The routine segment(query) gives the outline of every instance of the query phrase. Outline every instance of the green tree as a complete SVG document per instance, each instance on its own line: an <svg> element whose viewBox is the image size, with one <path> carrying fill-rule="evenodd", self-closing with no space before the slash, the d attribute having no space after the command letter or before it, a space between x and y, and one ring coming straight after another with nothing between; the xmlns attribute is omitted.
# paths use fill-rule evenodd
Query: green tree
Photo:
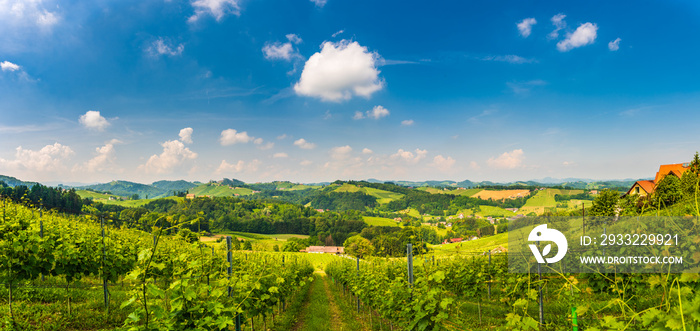
<svg viewBox="0 0 700 331"><path fill-rule="evenodd" d="M618 191L607 189L603 189L599 194L594 200L591 208L590 213L593 216L615 216L616 212L617 205L619 201L620 195Z"/></svg>
<svg viewBox="0 0 700 331"><path fill-rule="evenodd" d="M303 245L295 241L288 241L282 246L282 251L287 252L299 252L299 251L304 249Z"/></svg>
<svg viewBox="0 0 700 331"><path fill-rule="evenodd" d="M252 244L249 240L245 240L244 242L243 240L242 249L245 250L252 250Z"/></svg>
<svg viewBox="0 0 700 331"><path fill-rule="evenodd" d="M278 244L275 244L273 247L273 251L278 252L279 252L280 248Z"/></svg>
<svg viewBox="0 0 700 331"><path fill-rule="evenodd" d="M681 200L682 196L681 185L681 180L674 175L666 175L657 185L654 191L654 204L658 206L669 206Z"/></svg>
<svg viewBox="0 0 700 331"><path fill-rule="evenodd" d="M691 170L689 170L684 172L681 178L680 183L680 187L681 193L684 197L691 198L695 198L695 192L698 186L698 175Z"/></svg>
<svg viewBox="0 0 700 331"><path fill-rule="evenodd" d="M345 253L355 257L364 258L373 255L375 248L369 240L364 238L358 235L348 238L344 243Z"/></svg>

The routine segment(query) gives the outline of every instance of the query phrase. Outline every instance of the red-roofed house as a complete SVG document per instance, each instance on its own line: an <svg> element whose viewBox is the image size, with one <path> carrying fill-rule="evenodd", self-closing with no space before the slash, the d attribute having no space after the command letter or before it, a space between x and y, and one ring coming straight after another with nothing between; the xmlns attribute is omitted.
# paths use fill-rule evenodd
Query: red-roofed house
<svg viewBox="0 0 700 331"><path fill-rule="evenodd" d="M665 176L670 175L674 175L680 179L683 173L689 169L691 163L680 163L678 164L673 164L661 165L658 172L656 174L654 180L644 180L635 182L631 188L627 191L626 195L635 194L642 196L646 196L652 194L658 184Z"/></svg>

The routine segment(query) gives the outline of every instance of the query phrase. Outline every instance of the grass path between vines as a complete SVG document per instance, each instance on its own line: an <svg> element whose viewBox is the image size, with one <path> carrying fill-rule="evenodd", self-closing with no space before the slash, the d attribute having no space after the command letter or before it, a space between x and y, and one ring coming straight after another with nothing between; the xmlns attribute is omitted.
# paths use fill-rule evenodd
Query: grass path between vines
<svg viewBox="0 0 700 331"><path fill-rule="evenodd" d="M295 315L296 322L290 329L295 331L318 330L348 331L351 330L366 330L358 319L349 303L342 301L336 289L334 289L325 273L317 271L314 275L314 280L305 294L303 304L294 311L289 312ZM278 327L284 327L282 324Z"/></svg>

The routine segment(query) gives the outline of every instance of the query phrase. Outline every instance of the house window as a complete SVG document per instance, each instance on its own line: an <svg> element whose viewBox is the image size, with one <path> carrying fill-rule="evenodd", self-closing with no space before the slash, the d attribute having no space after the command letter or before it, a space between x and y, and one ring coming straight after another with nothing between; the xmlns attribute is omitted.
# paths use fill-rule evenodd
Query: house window
<svg viewBox="0 0 700 331"><path fill-rule="evenodd" d="M635 188L635 193L638 194L640 193L640 188L638 187Z"/></svg>

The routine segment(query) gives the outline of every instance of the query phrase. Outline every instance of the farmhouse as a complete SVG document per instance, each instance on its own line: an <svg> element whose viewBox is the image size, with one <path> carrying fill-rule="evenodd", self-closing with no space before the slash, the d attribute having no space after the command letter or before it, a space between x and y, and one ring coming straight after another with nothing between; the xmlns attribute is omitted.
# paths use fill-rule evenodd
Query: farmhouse
<svg viewBox="0 0 700 331"><path fill-rule="evenodd" d="M673 164L661 165L658 172L656 174L654 180L643 180L635 182L631 188L626 192L626 195L634 195L645 196L649 195L653 193L656 187L661 180L668 175L672 175L681 178L683 173L689 169L691 163L680 163L678 164Z"/></svg>
<svg viewBox="0 0 700 331"><path fill-rule="evenodd" d="M196 197L195 194L187 194L186 197L186 199L194 199Z"/></svg>
<svg viewBox="0 0 700 331"><path fill-rule="evenodd" d="M322 253L337 254L344 254L344 247L340 246L309 246L306 250L307 253L319 253L324 254Z"/></svg>

